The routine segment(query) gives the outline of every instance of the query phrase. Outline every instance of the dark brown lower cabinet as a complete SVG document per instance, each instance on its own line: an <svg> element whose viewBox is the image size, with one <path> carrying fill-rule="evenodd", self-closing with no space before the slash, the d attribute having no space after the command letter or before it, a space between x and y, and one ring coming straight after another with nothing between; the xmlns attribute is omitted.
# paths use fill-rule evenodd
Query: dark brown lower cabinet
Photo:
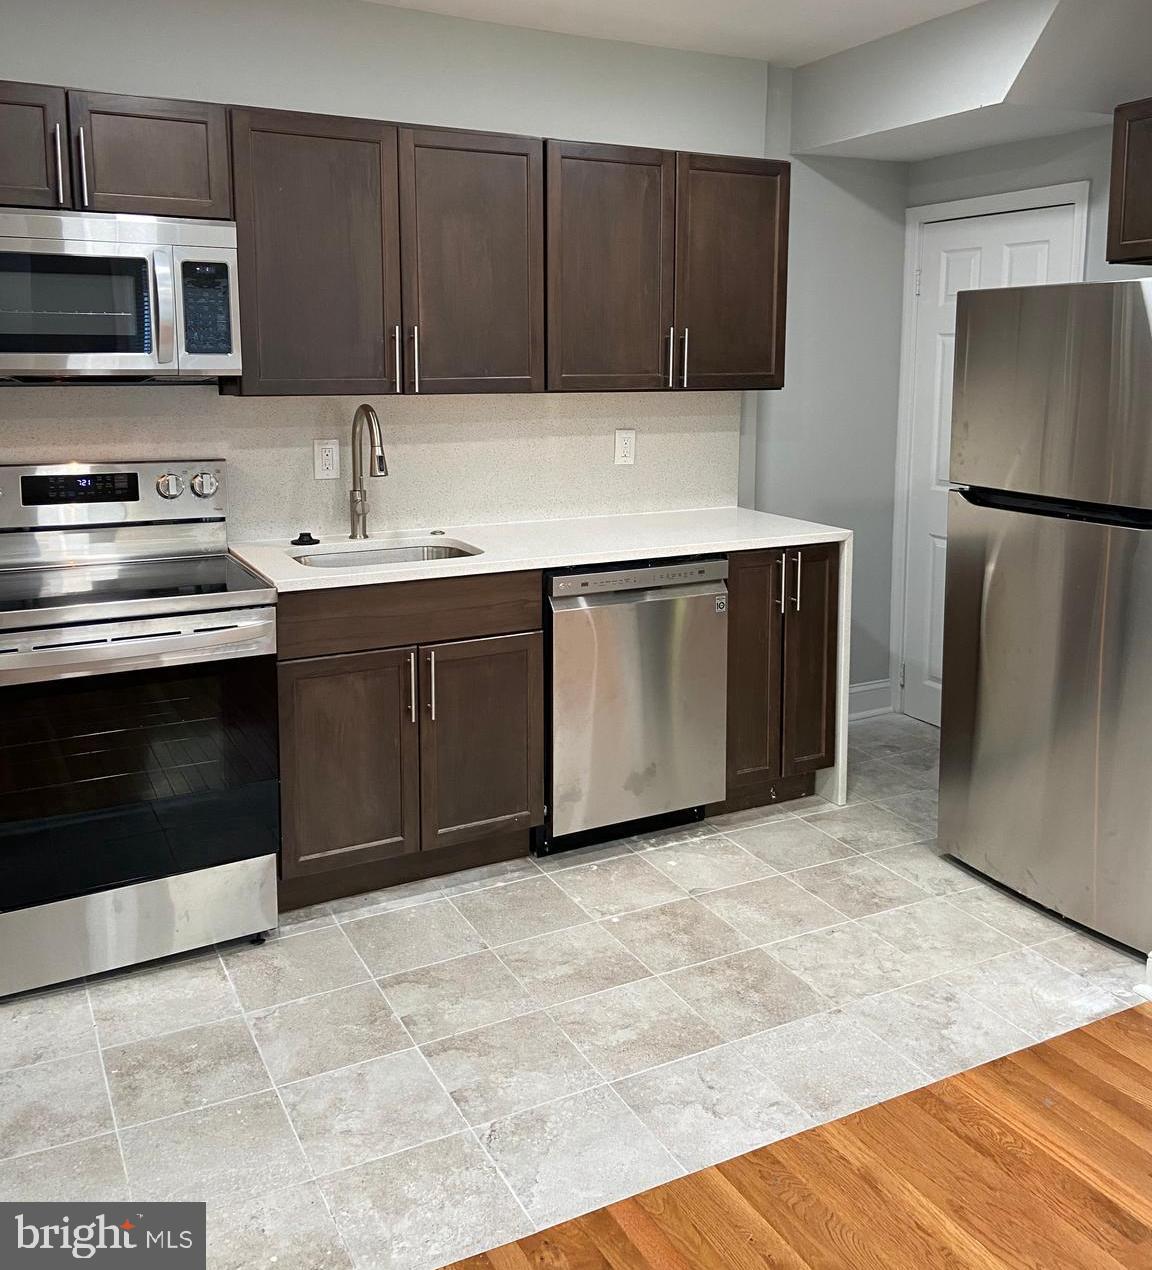
<svg viewBox="0 0 1152 1270"><path fill-rule="evenodd" d="M421 736L422 845L425 850L458 845L511 830L524 829L543 821L543 652L540 632L437 644L420 650L423 709Z"/></svg>
<svg viewBox="0 0 1152 1270"><path fill-rule="evenodd" d="M784 581L782 552L775 550L735 553L729 558L728 695L727 734L727 789L729 796L781 775L781 732L782 704L780 688L782 669Z"/></svg>
<svg viewBox="0 0 1152 1270"><path fill-rule="evenodd" d="M530 829L543 821L543 657L541 632L280 661L279 667L282 832L282 875L287 878L345 869L422 850L456 847Z"/></svg>
<svg viewBox="0 0 1152 1270"><path fill-rule="evenodd" d="M282 834L282 870L285 877L319 873L419 850L419 736L415 647L280 662L279 679Z"/></svg>
<svg viewBox="0 0 1152 1270"><path fill-rule="evenodd" d="M732 553L729 558L728 772L727 795L733 802L761 790L767 799L772 782L830 767L835 758L839 546L834 543L792 549Z"/></svg>
<svg viewBox="0 0 1152 1270"><path fill-rule="evenodd" d="M834 542L784 552L789 593L785 596L783 658L782 775L787 776L811 772L834 765L835 755L839 548Z"/></svg>

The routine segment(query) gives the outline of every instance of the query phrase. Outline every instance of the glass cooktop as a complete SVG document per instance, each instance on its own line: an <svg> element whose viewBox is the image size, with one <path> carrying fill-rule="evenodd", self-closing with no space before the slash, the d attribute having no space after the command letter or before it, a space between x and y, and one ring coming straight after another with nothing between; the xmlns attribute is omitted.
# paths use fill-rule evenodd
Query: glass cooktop
<svg viewBox="0 0 1152 1270"><path fill-rule="evenodd" d="M0 571L0 625L11 628L26 625L62 624L94 620L122 619L218 608L232 608L275 603L275 589L227 555L205 556Z"/></svg>

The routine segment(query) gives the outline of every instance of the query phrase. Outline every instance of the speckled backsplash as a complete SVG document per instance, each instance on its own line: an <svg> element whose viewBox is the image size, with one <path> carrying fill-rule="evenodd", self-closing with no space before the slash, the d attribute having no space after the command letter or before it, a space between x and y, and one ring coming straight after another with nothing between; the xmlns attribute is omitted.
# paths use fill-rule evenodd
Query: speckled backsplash
<svg viewBox="0 0 1152 1270"><path fill-rule="evenodd" d="M686 393L556 394L371 398L384 428L390 476L369 483L371 531L570 516L731 505L737 501L740 401L738 393ZM350 426L357 398L221 398L213 387L70 387L0 388L0 461L7 463L225 457L230 472L230 535L235 541L277 537L306 528L320 534L346 533ZM341 479L320 481L313 478L313 440L331 438L341 441ZM635 466L613 465L613 432L620 426L638 431Z"/></svg>

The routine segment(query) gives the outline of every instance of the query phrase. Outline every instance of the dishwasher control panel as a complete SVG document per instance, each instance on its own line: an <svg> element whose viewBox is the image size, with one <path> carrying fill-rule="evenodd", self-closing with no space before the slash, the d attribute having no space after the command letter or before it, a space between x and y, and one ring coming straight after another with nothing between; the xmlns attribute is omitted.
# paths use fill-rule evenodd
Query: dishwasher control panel
<svg viewBox="0 0 1152 1270"><path fill-rule="evenodd" d="M658 565L623 566L609 570L554 575L551 579L550 594L555 598L625 590L665 588L726 579L728 574L727 559L707 559Z"/></svg>

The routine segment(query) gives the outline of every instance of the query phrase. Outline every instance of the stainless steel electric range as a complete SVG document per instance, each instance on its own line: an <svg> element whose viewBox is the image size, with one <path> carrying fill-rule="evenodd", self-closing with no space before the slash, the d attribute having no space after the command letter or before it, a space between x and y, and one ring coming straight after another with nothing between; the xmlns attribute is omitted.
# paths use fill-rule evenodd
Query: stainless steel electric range
<svg viewBox="0 0 1152 1270"><path fill-rule="evenodd" d="M274 589L227 555L225 463L199 462L0 466L0 996L268 930L276 925L276 867L279 831Z"/></svg>

